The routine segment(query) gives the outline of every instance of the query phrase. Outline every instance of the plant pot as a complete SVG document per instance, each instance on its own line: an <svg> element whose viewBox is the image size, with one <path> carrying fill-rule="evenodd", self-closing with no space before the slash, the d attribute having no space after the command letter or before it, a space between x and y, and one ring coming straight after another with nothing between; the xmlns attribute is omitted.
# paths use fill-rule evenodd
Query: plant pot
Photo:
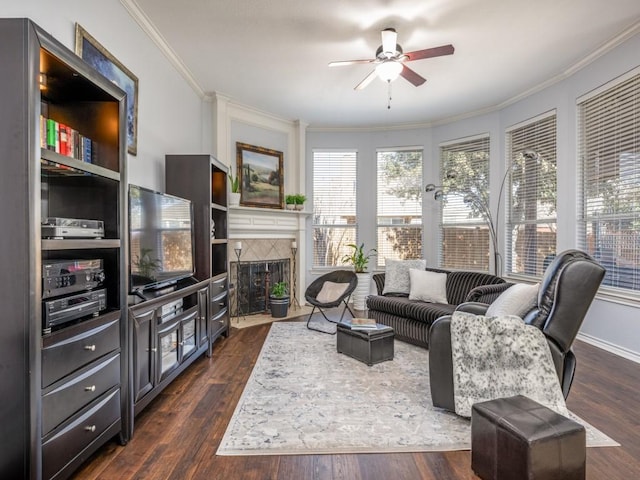
<svg viewBox="0 0 640 480"><path fill-rule="evenodd" d="M229 206L239 206L241 194L237 193L229 192Z"/></svg>
<svg viewBox="0 0 640 480"><path fill-rule="evenodd" d="M371 274L367 272L363 273L356 273L358 280L356 288L352 294L353 305L356 310L366 310L366 297L370 294L370 290Z"/></svg>
<svg viewBox="0 0 640 480"><path fill-rule="evenodd" d="M270 304L271 314L273 318L283 318L287 316L289 304L289 296L283 297L276 297L270 296Z"/></svg>
<svg viewBox="0 0 640 480"><path fill-rule="evenodd" d="M304 206L303 204L296 204L295 207L295 209L300 211L303 210Z"/></svg>
<svg viewBox="0 0 640 480"><path fill-rule="evenodd" d="M296 207L296 205L294 204L286 204L286 209L289 210L294 210Z"/></svg>

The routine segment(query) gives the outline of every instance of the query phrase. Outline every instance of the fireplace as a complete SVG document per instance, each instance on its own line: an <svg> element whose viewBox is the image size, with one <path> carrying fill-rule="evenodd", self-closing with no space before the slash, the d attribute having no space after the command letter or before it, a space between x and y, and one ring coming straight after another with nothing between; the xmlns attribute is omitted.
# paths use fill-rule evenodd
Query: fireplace
<svg viewBox="0 0 640 480"><path fill-rule="evenodd" d="M236 309L238 309L241 316L242 315L265 312L269 307L269 292L272 285L277 282L283 281L290 285L290 259L286 258L283 259L231 262L232 271L237 272L236 284L239 289L239 305L235 302L233 306L235 316L239 315Z"/></svg>

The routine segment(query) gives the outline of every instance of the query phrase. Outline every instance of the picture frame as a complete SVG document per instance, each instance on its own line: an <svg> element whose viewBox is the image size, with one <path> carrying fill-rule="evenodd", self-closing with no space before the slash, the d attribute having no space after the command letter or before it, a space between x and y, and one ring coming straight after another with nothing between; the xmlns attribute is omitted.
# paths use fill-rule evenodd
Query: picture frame
<svg viewBox="0 0 640 480"><path fill-rule="evenodd" d="M237 170L239 176L240 192L240 205L247 206L280 209L284 209L283 153L279 151L257 146L236 142Z"/></svg>
<svg viewBox="0 0 640 480"><path fill-rule="evenodd" d="M137 121L138 99L138 78L80 25L76 22L75 35L75 53L102 75L126 92L126 115L127 119L126 129L127 151L132 155L137 155Z"/></svg>

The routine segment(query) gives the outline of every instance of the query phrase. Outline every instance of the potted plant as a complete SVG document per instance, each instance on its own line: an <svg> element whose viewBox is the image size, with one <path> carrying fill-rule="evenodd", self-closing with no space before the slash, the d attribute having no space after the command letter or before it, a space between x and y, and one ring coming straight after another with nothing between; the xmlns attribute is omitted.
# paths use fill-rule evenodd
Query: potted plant
<svg viewBox="0 0 640 480"><path fill-rule="evenodd" d="M364 243L359 246L353 243L346 246L353 249L352 253L348 254L343 257L342 262L353 266L355 272L358 278L358 284L352 296L354 308L358 310L365 310L365 301L370 291L370 286L371 278L370 273L366 272L367 266L371 256L378 252L374 249L370 249L365 254Z"/></svg>
<svg viewBox="0 0 640 480"><path fill-rule="evenodd" d="M277 282L272 285L269 299L270 303L271 314L273 318L283 318L287 315L289 304L289 294L287 284L283 281Z"/></svg>
<svg viewBox="0 0 640 480"><path fill-rule="evenodd" d="M240 202L241 193L240 192L240 188L239 175L237 174L234 176L230 165L229 170L228 176L230 184L231 189L229 195L229 206L238 206Z"/></svg>
<svg viewBox="0 0 640 480"><path fill-rule="evenodd" d="M296 199L296 195L286 195L285 198L286 209L292 210L295 209Z"/></svg>
<svg viewBox="0 0 640 480"><path fill-rule="evenodd" d="M295 205L296 210L302 210L304 207L304 202L305 202L307 198L305 195L301 194L296 194L294 199Z"/></svg>

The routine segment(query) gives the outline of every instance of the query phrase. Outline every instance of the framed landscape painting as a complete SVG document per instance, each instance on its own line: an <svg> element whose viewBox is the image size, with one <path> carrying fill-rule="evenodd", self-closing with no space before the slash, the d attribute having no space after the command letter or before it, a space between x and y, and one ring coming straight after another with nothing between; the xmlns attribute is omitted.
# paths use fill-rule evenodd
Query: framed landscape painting
<svg viewBox="0 0 640 480"><path fill-rule="evenodd" d="M284 205L283 184L283 152L237 142L236 146L237 154L237 171L239 175L240 190L241 194L240 204L246 206L273 208L282 209Z"/></svg>
<svg viewBox="0 0 640 480"><path fill-rule="evenodd" d="M137 155L137 112L138 90L138 78L100 44L82 27L76 23L75 42L75 53L106 78L114 83L126 93L126 109L127 123L126 127L127 143L127 152L133 155Z"/></svg>

